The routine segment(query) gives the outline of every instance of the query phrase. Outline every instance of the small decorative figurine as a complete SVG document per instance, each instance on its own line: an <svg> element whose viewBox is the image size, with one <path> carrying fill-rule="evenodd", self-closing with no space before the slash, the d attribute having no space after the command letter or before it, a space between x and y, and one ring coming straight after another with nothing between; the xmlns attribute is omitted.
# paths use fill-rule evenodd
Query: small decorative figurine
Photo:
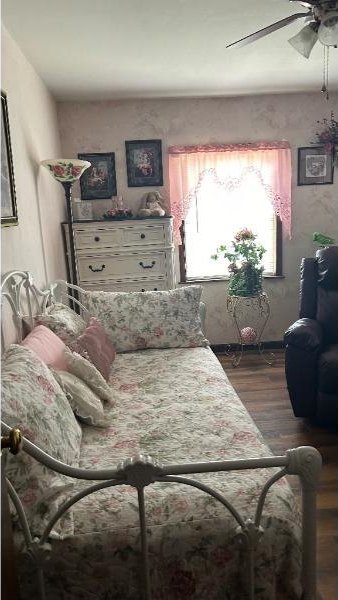
<svg viewBox="0 0 338 600"><path fill-rule="evenodd" d="M110 220L127 219L132 218L132 210L124 208L123 200L122 196L112 196L112 208L107 210L103 215L104 220Z"/></svg>
<svg viewBox="0 0 338 600"><path fill-rule="evenodd" d="M160 217L165 216L164 201L159 192L156 191L147 193L142 196L141 203L138 213L138 217Z"/></svg>

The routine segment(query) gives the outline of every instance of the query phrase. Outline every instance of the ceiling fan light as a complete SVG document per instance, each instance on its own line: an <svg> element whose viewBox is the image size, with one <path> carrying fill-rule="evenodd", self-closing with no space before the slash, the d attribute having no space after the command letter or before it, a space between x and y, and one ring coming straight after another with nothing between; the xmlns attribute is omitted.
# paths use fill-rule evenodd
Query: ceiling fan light
<svg viewBox="0 0 338 600"><path fill-rule="evenodd" d="M318 37L320 41L323 45L332 46L338 46L338 11L331 11L321 19L321 23L318 30Z"/></svg>
<svg viewBox="0 0 338 600"><path fill-rule="evenodd" d="M315 22L311 22L311 23L302 28L301 31L287 41L293 46L294 49L306 58L309 58L312 49L316 42L318 38L318 33L317 35L318 28L318 24Z"/></svg>

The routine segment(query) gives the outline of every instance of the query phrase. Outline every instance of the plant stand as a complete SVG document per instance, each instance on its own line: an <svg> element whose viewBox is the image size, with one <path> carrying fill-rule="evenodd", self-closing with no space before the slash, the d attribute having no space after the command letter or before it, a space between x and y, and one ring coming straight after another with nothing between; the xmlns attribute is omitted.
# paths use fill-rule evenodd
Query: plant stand
<svg viewBox="0 0 338 600"><path fill-rule="evenodd" d="M231 357L233 367L239 366L242 359L244 348L247 346L255 346L265 362L271 366L275 363L276 358L273 353L264 354L264 347L261 339L270 315L270 306L269 299L266 293L262 293L254 296L240 296L228 295L226 300L227 312L231 315L236 329L238 341L238 346L233 353L230 349L225 353ZM256 337L253 341L247 342L243 337L242 332L243 328L248 326L255 327Z"/></svg>

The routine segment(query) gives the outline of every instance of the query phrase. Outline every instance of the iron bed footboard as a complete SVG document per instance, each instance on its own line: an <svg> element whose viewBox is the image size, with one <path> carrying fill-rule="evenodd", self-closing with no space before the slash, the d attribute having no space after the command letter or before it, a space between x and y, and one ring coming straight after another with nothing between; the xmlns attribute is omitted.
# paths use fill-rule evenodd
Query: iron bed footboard
<svg viewBox="0 0 338 600"><path fill-rule="evenodd" d="M264 532L261 521L266 496L271 486L282 477L286 475L299 475L302 491L302 578L303 600L317 600L316 573L316 493L321 467L321 455L314 447L304 446L288 450L284 456L280 456L194 463L162 465L147 455L137 455L120 463L117 468L98 470L90 470L71 467L51 457L21 435L20 449L49 468L59 473L78 479L95 482L85 489L70 497L51 518L41 536L33 539L29 527L21 502L12 485L8 482L9 495L16 509L23 532L27 549L35 563L38 576L40 600L46 600L43 572L43 554L49 551L48 539L52 529L60 517L73 505L86 496L104 488L126 485L134 487L137 492L139 516L141 547L142 581L140 585L144 600L151 600L151 587L149 567L146 507L144 489L148 486L158 482L174 482L195 487L215 498L229 511L237 522L237 536L247 548L248 564L248 599L255 600L255 551ZM242 516L224 496L209 486L186 476L195 474L225 472L240 470L274 468L281 469L267 480L259 496L253 520ZM2 433L9 436L13 430L1 420Z"/></svg>

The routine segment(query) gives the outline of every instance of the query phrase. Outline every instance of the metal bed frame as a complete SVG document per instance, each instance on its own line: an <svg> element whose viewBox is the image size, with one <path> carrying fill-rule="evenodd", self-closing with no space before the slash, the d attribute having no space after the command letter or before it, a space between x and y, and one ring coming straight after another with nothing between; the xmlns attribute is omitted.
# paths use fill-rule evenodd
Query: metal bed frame
<svg viewBox="0 0 338 600"><path fill-rule="evenodd" d="M163 465L159 463L150 456L138 455L124 461L115 468L99 470L90 470L71 467L51 457L21 435L19 431L12 429L1 420L2 433L6 436L2 442L14 453L22 450L49 468L68 476L92 482L86 489L70 497L53 516L40 537L33 539L21 502L11 483L7 481L9 495L16 509L22 529L27 549L35 564L37 571L40 600L46 600L43 571L45 555L50 549L48 541L51 530L60 517L72 506L86 496L104 488L113 488L119 485L128 485L135 488L138 500L141 548L142 581L140 586L144 600L151 600L151 587L148 548L146 506L144 490L149 485L164 482L174 482L194 487L208 494L220 502L232 515L237 523L237 539L247 550L247 595L250 600L255 600L255 551L264 532L261 522L266 496L272 485L286 475L299 475L302 491L302 600L317 600L316 571L316 493L321 467L321 455L314 447L305 446L287 450L285 455L262 458L254 458L181 464ZM60 288L66 289L66 295L84 311L86 310L78 299L67 291L76 289L81 295L81 288L62 282L56 282L43 291L37 289L29 272L13 271L3 277L1 289L1 302L7 298L12 310L14 323L18 331L18 340L22 340L22 319L27 316L33 326L35 315L44 310L59 297ZM276 468L280 470L268 478L259 496L253 519L242 516L225 497L210 487L190 477L192 474L268 468Z"/></svg>

